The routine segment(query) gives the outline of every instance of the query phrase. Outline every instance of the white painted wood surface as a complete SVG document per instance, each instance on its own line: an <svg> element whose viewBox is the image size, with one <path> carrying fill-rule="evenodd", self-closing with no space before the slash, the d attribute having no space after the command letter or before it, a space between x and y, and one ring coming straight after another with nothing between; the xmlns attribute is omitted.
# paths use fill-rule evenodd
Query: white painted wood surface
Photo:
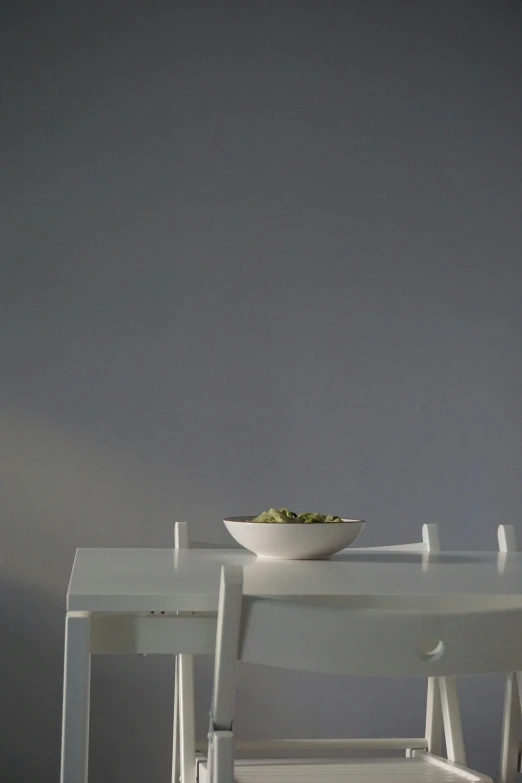
<svg viewBox="0 0 522 783"><path fill-rule="evenodd" d="M517 777L520 749L520 732L521 716L520 699L517 676L515 673L510 673L506 679L502 724L501 753L500 772L499 779L501 783L514 783Z"/></svg>
<svg viewBox="0 0 522 783"><path fill-rule="evenodd" d="M445 611L449 606L464 613L473 612L479 607L489 610L487 641L499 610L522 608L522 556L518 552L490 553L430 553L416 548L407 552L387 547L380 551L354 549L341 553L328 562L302 563L261 562L242 550L225 550L81 549L77 551L67 598L68 609L64 690L62 783L84 783L87 767L90 653L167 652L188 655L209 650L215 627L215 618L186 618L177 613L208 612L214 615L217 609L219 576L222 564L243 565L245 593L255 596L302 597L313 593L318 603L335 601L352 607L392 609L399 615L405 611ZM510 659L509 670L515 671L521 664ZM509 644L519 644L515 634Z"/></svg>
<svg viewBox="0 0 522 783"><path fill-rule="evenodd" d="M429 752L438 756L442 755L443 743L443 717L440 684L438 678L428 677L427 691L425 733ZM427 552L433 554L441 551L438 526L434 524L425 524L422 529L423 542ZM454 681L446 681L446 692L454 690L454 696L458 703L456 691L456 685Z"/></svg>
<svg viewBox="0 0 522 783"><path fill-rule="evenodd" d="M520 668L522 664L522 610L478 612L441 612L364 610L298 601L272 599L245 597L245 622L252 631L241 639L239 658L247 662L276 666L287 666L297 670L363 676L442 677L448 675L487 674L500 673ZM317 638L324 640L322 647L315 644ZM385 638L386 656L381 655ZM284 650L279 648L284 639Z"/></svg>
<svg viewBox="0 0 522 783"><path fill-rule="evenodd" d="M499 777L500 783L515 783L519 766L520 753L521 710L520 694L517 673L512 673L507 676L506 682L502 723L500 773ZM499 549L501 553L517 552L519 548L515 527L511 525L499 525L498 534Z"/></svg>
<svg viewBox="0 0 522 783"><path fill-rule="evenodd" d="M454 765L442 759L428 758L414 754L413 759L374 759L335 761L328 763L314 761L288 764L281 762L257 764L236 764L233 779L236 783L492 783L488 777ZM206 764L200 766L200 783L211 783ZM222 783L222 779L213 779L212 783Z"/></svg>
<svg viewBox="0 0 522 783"><path fill-rule="evenodd" d="M172 773L173 783L177 783L176 776L179 768L179 780L183 783L193 783L196 777L195 698L194 693L194 654L197 654L196 645L189 645L184 649L179 648L175 668L175 685L174 710L176 710L176 700L179 708L179 720L174 719L174 724L179 726L179 761L177 755L178 737L173 740L172 759ZM176 551L188 550L189 546L188 522L177 522L174 529L174 547ZM178 613L178 621L183 620L190 626L196 627L200 618L196 620L193 616L183 617L182 613ZM174 637L170 635L170 651L172 651L172 638L184 639L183 632L176 634L174 628ZM212 625L211 634L215 637L215 623L210 621ZM208 637L201 641L208 642Z"/></svg>
<svg viewBox="0 0 522 783"><path fill-rule="evenodd" d="M462 726L460 714L460 707L457 695L455 677L441 677L439 682L442 710L442 715L448 760L461 765L466 765L466 758ZM466 631L463 628L463 634L462 639L467 643L469 643L465 635Z"/></svg>
<svg viewBox="0 0 522 783"><path fill-rule="evenodd" d="M222 571L217 628L214 681L208 751L208 766L202 765L202 779L212 783L228 783L232 781L313 780L377 780L376 769L385 780L434 780L477 779L477 774L465 768L465 755L459 707L452 675L466 673L459 665L469 659L483 672L496 665L494 659L503 660L505 646L503 635L494 633L492 645L479 644L485 625L479 636L473 635L474 625L468 621L474 615L440 612L433 626L430 615L411 612L394 613L321 605L304 600L243 596L240 568L224 566ZM396 767L392 760L376 765L374 760L350 763L304 765L298 761L283 765L266 764L264 760L239 765L232 774L231 757L233 746L235 667L238 661L325 673L352 674L366 673L399 677L423 675L422 666L433 667L439 679L444 731L449 760L443 760L431 754L414 751ZM371 627L376 617L379 624L390 615L397 628L382 626L380 635L364 637L365 626ZM512 611L484 614L501 615L507 625L511 621ZM357 653L359 645L371 662L364 665ZM218 743L223 743L222 759L215 754ZM522 659L522 634L516 654ZM399 647L395 647L395 636L402 638ZM422 767L415 767L415 761L423 761ZM421 668L412 666L417 658ZM388 644L381 644L384 636Z"/></svg>
<svg viewBox="0 0 522 783"><path fill-rule="evenodd" d="M61 783L88 783L88 759L91 655L90 650L90 616L85 613L69 613L66 619L62 727Z"/></svg>
<svg viewBox="0 0 522 783"><path fill-rule="evenodd" d="M75 611L129 613L168 611L217 611L220 572L222 565L241 565L244 569L245 594L261 596L292 596L313 595L327 598L340 597L369 602L364 605L404 608L415 605L430 608L459 605L468 610L490 608L522 607L522 553L458 552L428 553L393 551L348 550L327 561L301 562L261 561L241 550L103 549L78 549L67 596L67 609Z"/></svg>

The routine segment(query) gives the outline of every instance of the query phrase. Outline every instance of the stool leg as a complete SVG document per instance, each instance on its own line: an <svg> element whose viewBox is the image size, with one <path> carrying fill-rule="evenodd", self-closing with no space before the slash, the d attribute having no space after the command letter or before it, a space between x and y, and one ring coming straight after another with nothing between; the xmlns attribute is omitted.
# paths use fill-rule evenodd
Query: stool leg
<svg viewBox="0 0 522 783"><path fill-rule="evenodd" d="M62 732L61 783L87 783L88 777L89 712L90 704L90 614L81 612L68 612L66 619L63 699Z"/></svg>

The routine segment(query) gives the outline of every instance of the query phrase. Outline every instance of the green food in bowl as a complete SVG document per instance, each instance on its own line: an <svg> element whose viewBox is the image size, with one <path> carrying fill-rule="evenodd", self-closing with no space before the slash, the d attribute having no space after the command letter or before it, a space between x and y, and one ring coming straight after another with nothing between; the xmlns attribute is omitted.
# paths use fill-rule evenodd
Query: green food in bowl
<svg viewBox="0 0 522 783"><path fill-rule="evenodd" d="M297 514L285 508L279 510L271 508L269 510L262 513L253 520L254 522L267 523L277 523L281 524L296 523L306 524L321 523L336 523L344 521L339 516L331 515L324 515L317 513L305 513Z"/></svg>

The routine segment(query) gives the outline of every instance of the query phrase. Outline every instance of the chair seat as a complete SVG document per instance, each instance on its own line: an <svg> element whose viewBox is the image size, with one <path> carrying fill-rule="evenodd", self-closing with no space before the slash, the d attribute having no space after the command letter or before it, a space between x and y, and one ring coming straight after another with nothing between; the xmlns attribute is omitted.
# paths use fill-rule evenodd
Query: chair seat
<svg viewBox="0 0 522 783"><path fill-rule="evenodd" d="M401 783L492 783L490 778L426 753L418 753L412 758L393 758L337 760L328 762L314 760L306 763L301 760L236 762L234 773L235 783ZM199 783L208 783L206 763L202 762L199 768Z"/></svg>

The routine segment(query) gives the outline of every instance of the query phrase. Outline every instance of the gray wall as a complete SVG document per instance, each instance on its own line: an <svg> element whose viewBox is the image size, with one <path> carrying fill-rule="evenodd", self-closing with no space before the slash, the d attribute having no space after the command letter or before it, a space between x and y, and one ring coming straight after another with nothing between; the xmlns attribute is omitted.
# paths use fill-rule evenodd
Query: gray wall
<svg viewBox="0 0 522 783"><path fill-rule="evenodd" d="M497 523L518 521L522 497L520 267L522 179L522 12L517 2L131 2L3 3L0 24L2 241L0 298L1 558L0 776L3 781L58 780L64 597L75 546L169 546L173 518L189 519L197 536L223 542L222 515L253 512L273 503L367 517L366 545L415 539L422 521L439 521L445 547L493 548ZM256 672L255 678L242 678L238 722L242 733L415 734L422 725L422 689L398 684L324 681ZM171 661L148 658L94 662L91 780L97 783L168 779ZM488 679L463 686L464 714L472 764L494 773L497 762L502 682ZM197 680L203 728L210 671L203 666Z"/></svg>

